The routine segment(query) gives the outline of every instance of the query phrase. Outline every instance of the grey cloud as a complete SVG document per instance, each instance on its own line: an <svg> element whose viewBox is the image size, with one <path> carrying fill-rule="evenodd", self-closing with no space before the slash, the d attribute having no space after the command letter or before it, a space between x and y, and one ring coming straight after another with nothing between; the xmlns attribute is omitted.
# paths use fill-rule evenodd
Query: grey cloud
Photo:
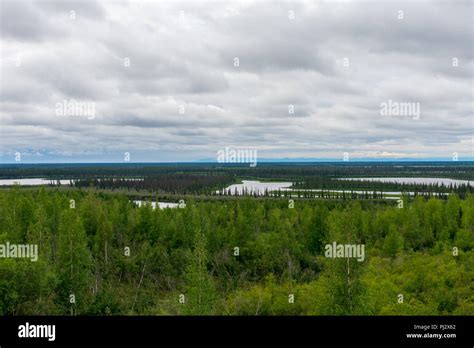
<svg viewBox="0 0 474 348"><path fill-rule="evenodd" d="M142 4L124 1L93 2L16 1L2 1L2 89L0 95L0 145L4 154L24 150L32 155L65 156L69 159L111 155L120 158L120 152L131 149L147 160L208 158L224 146L258 147L260 154L303 157L318 154L323 157L339 156L343 149L367 157L395 153L430 157L457 152L472 156L472 106L473 38L470 1L448 2L275 2L268 4L235 1L228 3L146 2ZM96 103L97 116L90 120L84 117L60 118L54 114L55 103L71 99ZM389 99L402 102L420 102L422 109L421 119L381 117L379 104ZM69 10L76 10L76 21L68 20ZM396 19L399 9L404 10L404 20ZM16 57L22 57L21 67L14 66ZM288 105L294 105L295 114L288 114ZM233 66L235 56L239 58L240 67ZM124 58L130 58L130 66L124 66ZM185 106L185 114L179 114L179 106ZM458 57L459 65L453 66L453 57ZM294 20L287 16L294 10Z"/></svg>
<svg viewBox="0 0 474 348"><path fill-rule="evenodd" d="M34 41L43 39L47 33L53 31L53 26L49 23L48 19L39 12L31 1L15 1L8 0L0 2L0 14L2 35L4 39L27 41Z"/></svg>

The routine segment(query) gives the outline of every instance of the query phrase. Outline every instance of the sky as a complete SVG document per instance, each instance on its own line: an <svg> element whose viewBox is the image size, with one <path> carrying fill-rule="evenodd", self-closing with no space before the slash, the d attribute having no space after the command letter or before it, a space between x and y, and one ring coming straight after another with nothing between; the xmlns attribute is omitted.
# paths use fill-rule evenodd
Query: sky
<svg viewBox="0 0 474 348"><path fill-rule="evenodd" d="M330 159L416 159L435 158L472 160L474 147L473 84L473 1L131 1L48 1L0 0L1 57L0 72L0 163L23 162L167 162L216 160L218 151L225 149L247 149L258 152L258 158Z"/></svg>

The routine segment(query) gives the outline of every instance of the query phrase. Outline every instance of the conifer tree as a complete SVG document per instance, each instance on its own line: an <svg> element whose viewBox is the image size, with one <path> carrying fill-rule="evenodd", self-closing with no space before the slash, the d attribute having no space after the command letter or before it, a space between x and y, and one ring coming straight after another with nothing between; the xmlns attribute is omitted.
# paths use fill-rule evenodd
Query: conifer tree
<svg viewBox="0 0 474 348"><path fill-rule="evenodd" d="M186 313L193 315L207 315L212 314L217 295L212 277L208 272L207 267L208 255L206 247L206 238L199 230L196 235L196 239L192 256L191 264L187 267L185 276L186 284L186 292L187 296Z"/></svg>

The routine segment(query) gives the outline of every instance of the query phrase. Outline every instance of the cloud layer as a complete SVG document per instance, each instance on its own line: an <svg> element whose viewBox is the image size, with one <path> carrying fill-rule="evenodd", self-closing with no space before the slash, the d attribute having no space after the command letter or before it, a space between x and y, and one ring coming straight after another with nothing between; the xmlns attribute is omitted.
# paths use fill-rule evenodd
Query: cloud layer
<svg viewBox="0 0 474 348"><path fill-rule="evenodd" d="M216 157L217 150L227 147L257 149L261 158L342 158L344 151L352 158L450 158L455 151L462 158L473 158L473 30L471 1L361 2L234 2L82 1L6 1L1 2L1 25L0 162L13 162L18 152L26 162L61 161L79 162L102 161L120 162L128 151L132 161L185 161ZM381 104L389 102L419 105L421 115L381 115ZM94 105L95 115L84 115L73 108L69 115L57 114L58 105L82 104Z"/></svg>

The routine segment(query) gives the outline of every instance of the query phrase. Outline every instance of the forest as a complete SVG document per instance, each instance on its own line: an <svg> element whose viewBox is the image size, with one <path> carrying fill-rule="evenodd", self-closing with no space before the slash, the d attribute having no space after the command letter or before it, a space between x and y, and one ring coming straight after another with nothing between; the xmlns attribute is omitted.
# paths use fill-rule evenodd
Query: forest
<svg viewBox="0 0 474 348"><path fill-rule="evenodd" d="M379 200L339 200L242 197L222 200L186 198L186 204L172 209L154 209L149 205L136 206L127 195L116 192L101 192L84 188L65 189L43 186L34 188L12 187L0 189L0 244L38 245L38 260L0 257L0 314L5 315L474 315L474 254L474 195L466 193L461 197L454 193L445 199L421 197L405 197L402 206ZM354 258L327 258L324 247L335 242L365 246L365 256L362 262ZM209 181L196 181L196 187L182 186L179 178L166 186L198 191L205 185L228 180L226 175L218 174Z"/></svg>
<svg viewBox="0 0 474 348"><path fill-rule="evenodd" d="M251 167L247 164L231 163L207 163L203 162L187 163L136 163L132 162L116 163L89 163L79 164L75 163L39 164L24 164L20 163L8 164L0 164L0 178L7 178L36 177L43 176L61 179L78 178L133 177L143 177L149 175L179 173L198 173L205 174L228 173L241 177L257 177L278 180L297 180L307 177L326 177L330 178L341 177L395 176L414 177L449 177L455 179L474 180L474 166L471 161L421 161L373 162L341 161L339 162L282 162L260 163L255 167Z"/></svg>
<svg viewBox="0 0 474 348"><path fill-rule="evenodd" d="M96 178L80 179L70 183L72 185L81 188L88 187L92 187L100 189L107 189L114 190L124 188L129 190L132 189L138 191L159 192L173 194L207 194L227 186L234 182L234 177L230 175L216 175L182 174L177 173L173 174L159 174L146 176L142 179L126 178Z"/></svg>
<svg viewBox="0 0 474 348"><path fill-rule="evenodd" d="M81 188L91 187L104 190L113 190L142 191L173 194L188 194L213 195L216 190L221 190L229 185L243 180L288 181L293 182L293 187L301 191L303 196L313 196L309 191L314 189L331 190L392 191L423 193L456 193L462 198L468 193L473 193L472 185L462 184L457 186L437 184L414 184L360 180L336 180L340 178L393 177L415 177L448 178L464 180L474 180L474 166L471 162L451 161L449 162L382 162L378 163L352 162L294 163L259 163L257 168L242 164L195 163L156 163L73 164L0 165L0 179L44 177L53 180L70 180L71 185ZM355 195L360 199L366 195Z"/></svg>

